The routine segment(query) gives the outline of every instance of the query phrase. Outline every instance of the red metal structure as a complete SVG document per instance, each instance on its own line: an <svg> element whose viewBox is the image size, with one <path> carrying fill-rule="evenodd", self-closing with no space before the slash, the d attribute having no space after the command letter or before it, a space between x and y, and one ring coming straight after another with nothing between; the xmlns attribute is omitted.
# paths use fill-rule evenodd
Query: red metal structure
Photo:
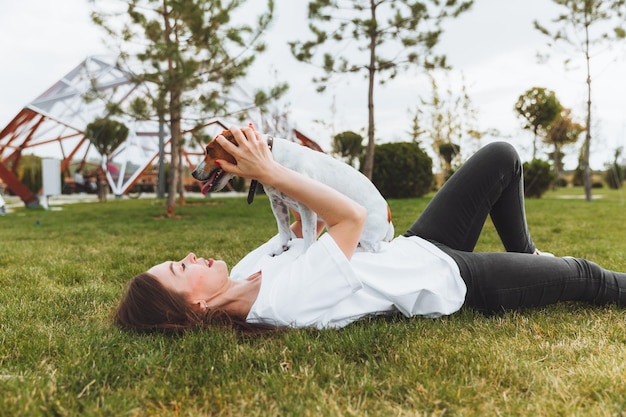
<svg viewBox="0 0 626 417"><path fill-rule="evenodd" d="M109 114L109 107L112 103L121 106L140 96L148 96L152 94L147 86L133 83L131 73L115 66L105 59L97 57L89 57L55 83L46 91L22 109L12 121L0 131L0 178L14 194L18 195L27 207L39 206L39 199L18 178L17 167L22 155L30 153L40 156L61 159L61 171L68 174L71 163L82 167L86 161L96 161L106 173L108 183L114 195L120 196L126 193L159 156L159 124L155 121L144 121L116 116L130 129L127 140L115 150L108 160L104 160L84 134L85 127L97 118L106 118ZM204 145L191 138L188 130L182 154L187 165L192 168L198 163L204 152ZM231 93L233 103L246 109L254 108L253 101L241 88ZM203 137L213 137L227 126L217 119L205 124ZM322 150L316 143L294 129L294 134L300 143L313 149ZM164 153L169 154L170 135L167 126L164 126ZM264 126L261 120L256 125Z"/></svg>
<svg viewBox="0 0 626 417"><path fill-rule="evenodd" d="M27 207L38 206L38 197L19 180L17 169L22 155L28 154L61 159L61 171L67 173L71 163L82 167L86 161L94 161L106 171L108 184L115 195L123 195L132 187L142 173L155 161L159 154L159 127L157 122L118 117L129 129L129 135L126 141L115 150L108 161L104 160L84 134L85 127L97 118L108 117L110 104L124 105L139 96L151 94L147 86L133 83L130 72L120 69L101 57L89 57L81 63L20 111L14 119L0 131L0 178L12 192L20 197ZM188 139L183 151L184 160L191 166L195 165L203 153L203 146ZM165 154L169 153L169 129L164 125L164 140ZM221 131L220 122L214 121L207 125L210 135L212 130Z"/></svg>

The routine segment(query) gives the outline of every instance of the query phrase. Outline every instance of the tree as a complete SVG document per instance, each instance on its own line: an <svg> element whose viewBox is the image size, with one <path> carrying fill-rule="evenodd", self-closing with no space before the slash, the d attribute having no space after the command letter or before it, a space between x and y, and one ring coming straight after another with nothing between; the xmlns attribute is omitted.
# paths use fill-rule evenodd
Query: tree
<svg viewBox="0 0 626 417"><path fill-rule="evenodd" d="M127 139L129 132L129 128L122 123L112 119L99 118L95 120L87 125L85 129L85 136L93 143L97 150L102 155L103 161L102 166L97 171L97 177L98 197L100 202L106 201L106 194L108 185L106 181L106 174L108 170L108 164L110 155Z"/></svg>
<svg viewBox="0 0 626 417"><path fill-rule="evenodd" d="M257 53L263 52L266 46L259 40L272 19L273 0L268 0L266 12L257 17L256 27L232 22L231 17L237 15L242 0L221 1L209 0L119 0L117 4L121 9L112 8L110 0L90 0L101 5L92 15L92 20L104 29L120 51L120 61L127 66L131 58L136 59L140 64L135 81L152 83L158 90L152 103L133 102L130 110L154 111L159 117L167 118L170 127L171 139L170 143L171 151L170 178L167 206L167 216L174 216L175 196L179 189L182 202L182 133L185 121L195 127L202 125L206 119L225 116L244 109L233 109L227 95L237 81L245 76ZM269 93L257 92L254 96L257 107L286 91L286 85L271 89Z"/></svg>
<svg viewBox="0 0 626 417"><path fill-rule="evenodd" d="M453 143L441 143L438 148L438 153L445 163L444 177L446 180L451 176L455 169L452 164L453 160L460 155L460 145Z"/></svg>
<svg viewBox="0 0 626 417"><path fill-rule="evenodd" d="M487 133L479 130L476 126L476 110L473 106L464 80L459 88L453 88L449 78L446 79L448 83L444 94L440 91L441 87L433 73L429 72L431 84L431 96L429 100L421 99L422 108L415 114L414 123L418 122L423 119L426 134L430 137L432 147L439 160L439 167L447 178L461 162L461 142L479 140Z"/></svg>
<svg viewBox="0 0 626 417"><path fill-rule="evenodd" d="M261 108L266 117L263 118L261 127L261 131L268 132L273 132L274 135L284 138L289 138L293 133L293 127L290 120L291 110L289 102L276 101L269 107L266 105L262 105ZM261 102L268 97L263 97L257 102ZM276 97L283 94L281 93L276 95Z"/></svg>
<svg viewBox="0 0 626 417"><path fill-rule="evenodd" d="M412 142L415 143L420 144L423 136L427 133L426 129L422 126L423 122L424 114L423 110L419 107L417 107L411 118L411 125L410 130L406 133L408 133L410 137Z"/></svg>
<svg viewBox="0 0 626 417"><path fill-rule="evenodd" d="M367 105L368 111L368 126L366 154L363 172L371 179L374 160L375 130L374 92L376 77L381 84L395 78L400 71L412 66L421 66L426 68L447 67L445 57L433 55L432 50L437 43L442 32L441 23L449 17L456 17L471 7L473 0L464 1L450 0L443 2L436 0L424 1L402 0L315 0L309 2L308 14L310 31L315 35L312 40L304 42L290 42L291 52L299 61L313 63L319 48L328 43L337 44L337 53L326 52L322 54L320 65L326 74L314 80L320 92L324 92L333 74L347 74L364 73L368 83ZM351 53L345 53L348 47Z"/></svg>
<svg viewBox="0 0 626 417"><path fill-rule="evenodd" d="M537 138L540 134L544 136L551 123L557 118L562 110L562 107L554 92L540 87L533 87L520 96L514 107L519 116L524 119L524 129L530 130L534 133L532 160L536 159L537 147Z"/></svg>
<svg viewBox="0 0 626 417"><path fill-rule="evenodd" d="M591 175L589 163L590 156L591 132L592 117L591 113L592 95L591 58L599 51L593 47L603 44L626 38L626 32L623 19L626 13L625 9L626 5L626 0L552 0L565 10L551 22L559 28L552 32L537 21L534 22L535 28L548 37L556 44L564 42L576 52L584 57L586 71L587 101L586 134L583 147L583 178L585 189L586 200L591 202ZM566 64L571 60L567 59Z"/></svg>
<svg viewBox="0 0 626 417"><path fill-rule="evenodd" d="M618 147L614 153L614 161L609 165L605 174L605 179L608 185L612 189L621 189L623 185L624 177L624 167L620 163L621 155L623 151L623 147Z"/></svg>
<svg viewBox="0 0 626 417"><path fill-rule="evenodd" d="M582 132L586 130L585 127L580 124L573 121L571 117L571 109L563 109L560 115L552 122L545 138L545 142L553 146L554 148L552 158L554 162L554 170L557 178L560 178L562 166L562 154L561 150L562 146L576 142Z"/></svg>
<svg viewBox="0 0 626 417"><path fill-rule="evenodd" d="M129 132L129 128L122 123L111 119L104 119L100 118L95 120L87 125L85 129L85 135L104 158L108 158L113 152L117 148L127 139Z"/></svg>
<svg viewBox="0 0 626 417"><path fill-rule="evenodd" d="M363 151L363 136L351 131L346 131L336 135L333 139L332 146L332 152L344 160L348 164L354 166L354 162L359 159Z"/></svg>

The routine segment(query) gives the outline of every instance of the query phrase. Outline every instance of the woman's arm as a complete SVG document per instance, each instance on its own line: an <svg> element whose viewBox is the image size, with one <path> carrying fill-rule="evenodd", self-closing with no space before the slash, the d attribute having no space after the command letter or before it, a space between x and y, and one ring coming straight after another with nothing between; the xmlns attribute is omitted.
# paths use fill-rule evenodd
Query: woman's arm
<svg viewBox="0 0 626 417"><path fill-rule="evenodd" d="M223 160L217 161L224 170L230 173L250 179L255 179L264 184L274 187L307 206L325 220L328 232L348 259L351 258L358 243L364 225L367 212L365 208L351 199L330 187L309 177L285 167L274 161L270 150L259 133L250 128L239 129L234 127L230 129L236 139L238 146L231 143L220 135L217 139L220 145L236 159L236 165Z"/></svg>

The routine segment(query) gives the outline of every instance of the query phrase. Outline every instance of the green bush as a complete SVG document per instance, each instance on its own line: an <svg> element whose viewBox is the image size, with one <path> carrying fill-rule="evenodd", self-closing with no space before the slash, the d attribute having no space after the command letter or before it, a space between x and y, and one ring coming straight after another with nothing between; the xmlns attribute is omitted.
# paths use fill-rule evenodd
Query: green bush
<svg viewBox="0 0 626 417"><path fill-rule="evenodd" d="M574 175L572 181L572 185L577 187L584 186L584 172L581 167L577 167L574 172ZM592 170L591 175L591 188L596 189L601 189L604 187L604 183L594 178L594 173Z"/></svg>
<svg viewBox="0 0 626 417"><path fill-rule="evenodd" d="M432 172L432 160L422 148L417 143L405 142L378 144L375 148L373 175L372 181L380 191L385 198L403 198L420 197L429 192L434 180L434 176Z"/></svg>
<svg viewBox="0 0 626 417"><path fill-rule="evenodd" d="M618 189L622 188L623 183L624 179L624 169L617 163L613 163L607 170L605 174L605 180L610 189Z"/></svg>
<svg viewBox="0 0 626 417"><path fill-rule="evenodd" d="M583 186L584 184L584 171L582 167L578 165L574 171L574 173L572 181L573 186Z"/></svg>
<svg viewBox="0 0 626 417"><path fill-rule="evenodd" d="M42 187L42 158L34 155L23 155L20 159L17 171L17 175L21 182L32 192L36 194Z"/></svg>
<svg viewBox="0 0 626 417"><path fill-rule="evenodd" d="M557 179L557 183L556 183L558 187L563 188L568 186L568 182L566 178L562 177Z"/></svg>
<svg viewBox="0 0 626 417"><path fill-rule="evenodd" d="M530 162L526 162L523 164L524 176L524 181L525 197L533 197L540 198L550 187L556 179L556 176L553 172L549 163L538 159L535 159Z"/></svg>

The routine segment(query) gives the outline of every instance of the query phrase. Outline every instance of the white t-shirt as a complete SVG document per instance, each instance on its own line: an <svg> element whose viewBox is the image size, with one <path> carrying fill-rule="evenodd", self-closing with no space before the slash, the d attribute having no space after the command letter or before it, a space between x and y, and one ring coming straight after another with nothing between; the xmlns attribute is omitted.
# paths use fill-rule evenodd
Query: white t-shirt
<svg viewBox="0 0 626 417"><path fill-rule="evenodd" d="M356 251L349 261L329 234L324 234L305 252L302 239L292 239L289 250L276 257L269 255L271 248L275 247L276 236L244 257L231 271L231 279L244 279L256 272L262 271L261 286L258 296L247 317L247 322L294 327L341 328L367 315L400 312L408 317L418 315L433 317L450 314L460 309L465 299L466 287L455 262L446 254L429 242L418 237L398 237L389 243L384 242L379 252Z"/></svg>

